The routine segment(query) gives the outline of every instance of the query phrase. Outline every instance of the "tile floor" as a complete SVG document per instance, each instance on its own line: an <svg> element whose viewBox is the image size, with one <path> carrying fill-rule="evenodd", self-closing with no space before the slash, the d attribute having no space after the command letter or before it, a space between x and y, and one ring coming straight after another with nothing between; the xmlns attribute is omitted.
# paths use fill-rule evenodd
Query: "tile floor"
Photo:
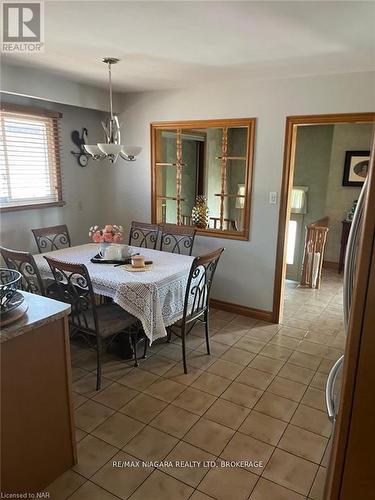
<svg viewBox="0 0 375 500"><path fill-rule="evenodd" d="M202 328L197 327L187 339L189 374L183 375L179 340L175 339L171 344L159 343L149 348L149 357L137 368L108 355L104 363L102 390L95 392L95 352L72 345L73 382L79 463L47 488L51 499L94 500L136 499L149 500L207 500L211 499L258 500L320 500L329 453L327 444L332 429L325 412L323 388L330 367L343 351L341 279L333 272L325 272L322 289L315 291L297 288L295 283L288 282L286 287L285 314L282 325L269 324L217 310L212 311L211 357L206 355ZM146 467L113 467L113 461L164 461L172 462L160 468ZM184 460L205 463L198 467L177 467L176 461ZM243 461L240 467L211 466L223 462Z"/></svg>

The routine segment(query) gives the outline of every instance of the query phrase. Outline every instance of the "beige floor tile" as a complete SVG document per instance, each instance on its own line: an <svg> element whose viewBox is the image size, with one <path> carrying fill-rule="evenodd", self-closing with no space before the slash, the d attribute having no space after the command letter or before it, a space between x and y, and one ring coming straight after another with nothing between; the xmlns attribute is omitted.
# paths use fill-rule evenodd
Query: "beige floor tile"
<svg viewBox="0 0 375 500"><path fill-rule="evenodd" d="M158 352L158 354L153 355L148 358L140 363L140 368L147 371L160 376L167 372L170 368L176 364L176 362L170 359L160 356Z"/></svg>
<svg viewBox="0 0 375 500"><path fill-rule="evenodd" d="M262 391L259 390L241 383L233 382L229 387L220 397L231 402L248 408L252 408L257 402L262 395Z"/></svg>
<svg viewBox="0 0 375 500"><path fill-rule="evenodd" d="M240 340L243 334L243 332L237 332L237 333L231 330L232 331L219 330L212 338L217 342L224 344L229 347L230 346L234 345L236 342Z"/></svg>
<svg viewBox="0 0 375 500"><path fill-rule="evenodd" d="M87 434L87 432L83 431L80 429L76 428L75 431L76 441L78 442L84 438Z"/></svg>
<svg viewBox="0 0 375 500"><path fill-rule="evenodd" d="M191 368L189 367L193 367L195 369L205 370L206 369L218 359L218 358L212 355L208 355L204 353L197 351L193 351L187 358L188 369L188 373Z"/></svg>
<svg viewBox="0 0 375 500"><path fill-rule="evenodd" d="M232 347L227 350L221 355L221 359L235 363L238 365L245 366L249 364L250 362L256 355L255 353L251 353L235 347Z"/></svg>
<svg viewBox="0 0 375 500"><path fill-rule="evenodd" d="M336 360L332 360L330 359L324 358L321 362L318 368L318 372L328 375L330 371Z"/></svg>
<svg viewBox="0 0 375 500"><path fill-rule="evenodd" d="M324 489L327 471L328 470L324 467L319 467L319 469L309 494L309 498L313 500L323 500Z"/></svg>
<svg viewBox="0 0 375 500"><path fill-rule="evenodd" d="M177 398L179 394L185 390L186 386L172 380L162 378L153 383L152 385L145 389L145 393L151 396L162 400L166 402L170 402Z"/></svg>
<svg viewBox="0 0 375 500"><path fill-rule="evenodd" d="M73 365L72 368L72 382L74 382L85 376L90 374L90 372L79 367Z"/></svg>
<svg viewBox="0 0 375 500"><path fill-rule="evenodd" d="M283 361L287 361L293 351L292 350L285 347L280 346L280 345L268 343L262 350L261 353L262 355L277 359Z"/></svg>
<svg viewBox="0 0 375 500"><path fill-rule="evenodd" d="M125 376L119 379L118 378L118 382L136 390L141 391L145 390L149 386L156 381L159 377L152 373L138 369L135 369Z"/></svg>
<svg viewBox="0 0 375 500"><path fill-rule="evenodd" d="M147 460L153 461L162 459L166 457L178 442L178 439L173 437L150 426L147 426L139 432L123 449L126 452L133 456L146 461Z"/></svg>
<svg viewBox="0 0 375 500"><path fill-rule="evenodd" d="M207 495L197 490L195 490L193 494L190 498L190 500L212 500L213 497Z"/></svg>
<svg viewBox="0 0 375 500"><path fill-rule="evenodd" d="M187 389L178 396L178 398L173 401L173 404L177 406L185 409L191 412L199 415L203 415L208 408L216 401L216 396L207 393L196 389L192 387L188 387Z"/></svg>
<svg viewBox="0 0 375 500"><path fill-rule="evenodd" d="M188 499L194 490L190 487L174 478L156 469L135 492L130 498L132 500L155 500L159 499L166 500L181 500Z"/></svg>
<svg viewBox="0 0 375 500"><path fill-rule="evenodd" d="M286 422L289 422L293 415L297 407L297 403L289 399L284 398L268 392L265 392L254 407L255 410Z"/></svg>
<svg viewBox="0 0 375 500"><path fill-rule="evenodd" d="M84 483L86 479L72 470L67 470L48 486L43 490L49 494L49 498L56 500L64 500L68 497Z"/></svg>
<svg viewBox="0 0 375 500"><path fill-rule="evenodd" d="M115 381L129 374L134 368L134 364L132 360L127 361L115 359L113 360L109 360L103 363L102 368L102 375L107 378Z"/></svg>
<svg viewBox="0 0 375 500"><path fill-rule="evenodd" d="M126 415L117 412L96 428L92 433L96 437L101 439L116 447L121 448L143 428L144 424Z"/></svg>
<svg viewBox="0 0 375 500"><path fill-rule="evenodd" d="M146 394L141 393L133 399L120 409L120 412L132 417L145 423L149 422L168 405L165 402L150 396Z"/></svg>
<svg viewBox="0 0 375 500"><path fill-rule="evenodd" d="M151 426L178 438L182 438L186 433L194 424L199 418L199 416L185 410L172 405L169 405L150 422Z"/></svg>
<svg viewBox="0 0 375 500"><path fill-rule="evenodd" d="M207 410L204 416L205 418L226 426L236 430L241 424L249 413L249 409L243 406L240 406L220 398Z"/></svg>
<svg viewBox="0 0 375 500"><path fill-rule="evenodd" d="M273 379L275 375L262 371L261 371L251 367L246 367L237 378L236 382L242 383L256 388L260 390L265 390L269 385Z"/></svg>
<svg viewBox="0 0 375 500"><path fill-rule="evenodd" d="M118 451L118 449L101 440L89 435L88 435L78 443L77 447L78 463L73 466L73 470L88 478L93 475L96 471L112 458Z"/></svg>
<svg viewBox="0 0 375 500"><path fill-rule="evenodd" d="M251 495L250 496L249 500L305 500L305 497L284 487L267 480L263 478L260 478Z"/></svg>
<svg viewBox="0 0 375 500"><path fill-rule="evenodd" d="M308 385L311 381L315 373L314 371L307 368L289 363L286 363L281 369L278 376L304 384Z"/></svg>
<svg viewBox="0 0 375 500"><path fill-rule="evenodd" d="M258 478L256 475L244 469L238 468L230 468L226 469L214 468L209 471L200 484L198 488L212 497L218 500L226 500L230 499L241 500L246 500L254 487Z"/></svg>
<svg viewBox="0 0 375 500"><path fill-rule="evenodd" d="M298 339L302 339L306 334L307 333L307 329L288 326L283 326L278 332L279 334Z"/></svg>
<svg viewBox="0 0 375 500"><path fill-rule="evenodd" d="M72 364L73 366L77 366L88 371L92 371L96 370L97 361L97 357L96 350L92 349L88 349L87 347L82 349L81 354L73 359ZM104 358L102 361L104 362Z"/></svg>
<svg viewBox="0 0 375 500"><path fill-rule="evenodd" d="M263 349L266 344L264 343L247 336L245 336L238 340L238 341L234 346L234 347L242 349L248 351L252 353L257 354Z"/></svg>
<svg viewBox="0 0 375 500"><path fill-rule="evenodd" d="M330 437L332 430L332 424L328 418L327 413L301 404L298 407L291 421L291 423L297 426L328 438Z"/></svg>
<svg viewBox="0 0 375 500"><path fill-rule="evenodd" d="M304 339L300 343L296 349L298 351L318 356L323 357L327 354L328 351L327 346L309 341Z"/></svg>
<svg viewBox="0 0 375 500"><path fill-rule="evenodd" d="M195 467L164 467L160 469L164 472L189 485L195 488L207 473L209 469L203 465L203 462L208 461L215 460L215 456L209 453L187 443L180 441L170 454L166 457L166 461L176 462L187 461L195 461L201 463Z"/></svg>
<svg viewBox="0 0 375 500"><path fill-rule="evenodd" d="M211 339L210 340L210 353L216 357L218 357L225 353L229 348L229 346ZM205 341L203 344L196 349L197 352L201 352L202 353L207 354L207 349Z"/></svg>
<svg viewBox="0 0 375 500"><path fill-rule="evenodd" d="M75 423L78 428L87 432L90 432L114 413L114 410L105 406L90 400L88 400L75 411Z"/></svg>
<svg viewBox="0 0 375 500"><path fill-rule="evenodd" d="M301 401L301 403L307 406L309 406L319 410L324 411L326 410L325 401L325 392L314 388L313 387L309 387L306 391Z"/></svg>
<svg viewBox="0 0 375 500"><path fill-rule="evenodd" d="M128 498L145 480L154 470L150 467L136 466L113 467L113 461L120 462L124 464L131 461L136 462L135 458L123 452L120 452L114 457L91 478L91 481L124 500Z"/></svg>
<svg viewBox="0 0 375 500"><path fill-rule="evenodd" d="M244 367L233 362L220 359L208 367L207 372L226 378L230 380L234 380Z"/></svg>
<svg viewBox="0 0 375 500"><path fill-rule="evenodd" d="M198 377L193 383L191 387L207 392L215 396L218 396L224 392L229 385L230 385L231 381L223 377L209 373L205 372Z"/></svg>
<svg viewBox="0 0 375 500"><path fill-rule="evenodd" d="M117 410L123 406L129 401L135 397L139 392L117 383L114 383L101 391L95 396L94 396L93 400L98 402L113 409Z"/></svg>
<svg viewBox="0 0 375 500"><path fill-rule="evenodd" d="M239 431L272 445L276 445L280 439L287 426L287 423L264 414L253 410L240 427Z"/></svg>
<svg viewBox="0 0 375 500"><path fill-rule="evenodd" d="M318 367L322 360L322 358L317 356L296 351L290 356L290 357L288 361L290 363L300 366L308 368L312 370L317 370Z"/></svg>
<svg viewBox="0 0 375 500"><path fill-rule="evenodd" d="M303 384L277 376L271 383L267 389L267 392L270 392L279 396L287 398L292 400L298 402L300 401L307 388L307 386Z"/></svg>
<svg viewBox="0 0 375 500"><path fill-rule="evenodd" d="M89 399L88 398L77 393L73 391L72 393L73 407L75 409L76 409Z"/></svg>
<svg viewBox="0 0 375 500"><path fill-rule="evenodd" d="M279 360L272 358L266 357L261 355L257 355L249 364L250 367L276 375L284 364L284 361Z"/></svg>
<svg viewBox="0 0 375 500"><path fill-rule="evenodd" d="M73 494L69 499L78 500L115 500L118 498L113 495L107 491L93 483L88 481ZM50 497L53 498L55 497Z"/></svg>
<svg viewBox="0 0 375 500"><path fill-rule="evenodd" d="M188 367L188 372L186 375L184 372L182 363L179 363L166 372L162 377L182 384L188 386L192 384L196 378L203 373L203 370L198 369L191 366Z"/></svg>
<svg viewBox="0 0 375 500"><path fill-rule="evenodd" d="M96 374L91 373L81 378L72 384L72 390L84 396L88 397L92 397L99 393L96 390ZM113 381L106 378L102 376L101 381L101 390L110 385Z"/></svg>
<svg viewBox="0 0 375 500"><path fill-rule="evenodd" d="M275 331L268 331L261 328L254 327L245 334L246 337L264 343L268 342L275 336L277 332Z"/></svg>
<svg viewBox="0 0 375 500"><path fill-rule="evenodd" d="M270 344L275 345L276 345L287 348L292 350L296 349L296 348L300 342L300 340L285 335L281 335L277 334L278 335L274 335L270 341Z"/></svg>
<svg viewBox="0 0 375 500"><path fill-rule="evenodd" d="M313 482L318 466L308 461L284 451L276 449L271 458L263 474L263 477L303 495L307 495Z"/></svg>
<svg viewBox="0 0 375 500"><path fill-rule="evenodd" d="M322 436L289 424L278 445L279 448L316 463L319 464L323 456L328 440L328 439Z"/></svg>
<svg viewBox="0 0 375 500"><path fill-rule="evenodd" d="M221 453L234 434L234 430L213 421L201 418L189 431L184 437L184 441L189 443L204 450L217 456Z"/></svg>
<svg viewBox="0 0 375 500"><path fill-rule="evenodd" d="M182 349L180 345L175 344L171 343L167 343L163 348L158 351L158 355L162 356L169 359L173 361L180 362L182 359ZM190 349L186 349L188 356L191 351Z"/></svg>
<svg viewBox="0 0 375 500"><path fill-rule="evenodd" d="M226 461L244 461L253 462L245 468L258 475L261 475L272 454L274 447L269 445L250 436L237 432L230 441L224 450L221 454L220 458Z"/></svg>

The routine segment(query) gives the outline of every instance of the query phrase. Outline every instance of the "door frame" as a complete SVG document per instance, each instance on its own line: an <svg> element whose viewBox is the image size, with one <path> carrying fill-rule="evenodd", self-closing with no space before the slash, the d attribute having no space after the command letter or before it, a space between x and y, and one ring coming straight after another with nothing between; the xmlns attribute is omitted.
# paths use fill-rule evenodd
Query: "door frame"
<svg viewBox="0 0 375 500"><path fill-rule="evenodd" d="M343 123L364 123L375 122L375 112L365 112L361 113L322 114L314 115L305 115L287 116L286 121L284 148L283 170L280 197L280 203L276 257L273 299L272 322L279 323L282 318L284 284L286 273L286 250L287 234L289 215L290 198L294 172L294 166L296 143L296 134L298 125L318 125Z"/></svg>

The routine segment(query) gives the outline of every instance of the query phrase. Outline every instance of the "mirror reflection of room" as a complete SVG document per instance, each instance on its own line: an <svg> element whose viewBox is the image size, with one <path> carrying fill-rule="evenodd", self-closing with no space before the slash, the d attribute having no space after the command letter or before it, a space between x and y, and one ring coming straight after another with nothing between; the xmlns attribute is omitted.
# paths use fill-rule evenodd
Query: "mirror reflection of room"
<svg viewBox="0 0 375 500"><path fill-rule="evenodd" d="M242 126L217 126L217 127L182 129L157 129L155 137L156 142L155 153L156 213L157 222L194 226L199 229L240 233L245 230L245 213L248 207L247 191L249 160L248 146L249 138L249 128Z"/></svg>
<svg viewBox="0 0 375 500"><path fill-rule="evenodd" d="M373 123L337 123L335 124L307 125L297 125L293 186L290 201L290 216L288 226L287 259L287 280L290 286L300 285L310 288L330 287L334 284L341 288L346 245L355 208L364 180L362 170L369 158L369 154L374 128Z"/></svg>

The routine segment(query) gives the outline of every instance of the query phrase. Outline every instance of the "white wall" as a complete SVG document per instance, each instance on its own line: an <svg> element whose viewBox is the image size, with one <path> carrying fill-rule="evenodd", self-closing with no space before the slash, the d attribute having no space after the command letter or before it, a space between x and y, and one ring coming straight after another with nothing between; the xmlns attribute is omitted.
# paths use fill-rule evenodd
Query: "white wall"
<svg viewBox="0 0 375 500"><path fill-rule="evenodd" d="M65 207L58 207L5 212L1 214L1 228L0 236L2 245L12 248L36 253L37 249L30 229L64 223L68 225L73 244L88 243L88 229L92 224L106 224L106 216L103 207L104 198L103 193L107 172L112 167L105 163L95 163L92 159L84 169L78 165L76 158L69 151L77 149L70 137L72 130L84 127L88 129L89 139L94 143L101 139L103 135L100 123L104 115L98 111L24 98L17 96L1 95L3 102L9 102L57 110L63 113L61 121L61 158L63 197L66 203Z"/></svg>
<svg viewBox="0 0 375 500"><path fill-rule="evenodd" d="M215 298L247 306L268 310L272 308L279 205L269 205L269 191L280 191L283 159L283 147L286 116L291 115L375 111L375 88L374 73L357 73L265 81L259 80L235 81L228 83L218 83L189 89L133 94L126 96L121 120L124 124L125 143L141 145L144 149L135 163L112 169L108 178L108 188L112 190L111 211L116 221L127 224L133 219L148 221L151 213L150 140L149 124L153 121L169 120L250 117L257 117L255 143L255 158L251 212L250 240L245 242L207 237L198 237L195 252L199 253L222 246L226 247L216 278L214 293Z"/></svg>
<svg viewBox="0 0 375 500"><path fill-rule="evenodd" d="M40 70L29 67L17 66L2 63L1 64L1 91L22 96L32 97L54 102L92 109L107 111L109 107L108 89L104 88L98 88L86 85L83 83L70 81L50 72ZM116 108L120 98L114 94L114 107ZM103 72L106 70L103 65Z"/></svg>

